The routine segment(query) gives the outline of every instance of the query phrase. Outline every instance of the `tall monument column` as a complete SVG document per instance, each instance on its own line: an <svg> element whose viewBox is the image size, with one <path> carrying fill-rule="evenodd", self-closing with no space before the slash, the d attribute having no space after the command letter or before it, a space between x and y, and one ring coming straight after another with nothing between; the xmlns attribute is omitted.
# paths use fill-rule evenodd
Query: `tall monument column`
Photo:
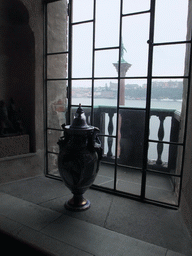
<svg viewBox="0 0 192 256"><path fill-rule="evenodd" d="M125 79L121 79L120 82L120 86L119 101L119 105L125 105ZM126 73L131 66L132 65L126 62L121 62L120 72L120 76L121 78L126 76ZM119 63L113 63L113 64L115 67L118 73L119 66Z"/></svg>
<svg viewBox="0 0 192 256"><path fill-rule="evenodd" d="M125 61L123 55L124 57L124 51L128 52L127 51L124 46L122 41L121 48L121 54L120 73L120 77L122 78L120 81L119 101L119 105L124 106L125 104L125 79L123 79L126 75L127 72L131 66L131 64ZM121 147L121 128L122 120L122 116L120 113L119 117L118 126L118 137L117 156L119 159L121 153L122 156ZM116 69L116 70L118 74L119 66L119 62L115 63L113 63L113 64Z"/></svg>
<svg viewBox="0 0 192 256"><path fill-rule="evenodd" d="M120 76L121 78L125 77L127 72L131 66L131 64L125 61L123 57L124 55L124 51L126 51L127 53L127 51L124 46L122 42L121 49L121 57L120 72ZM120 86L119 101L119 105L125 105L125 79L121 79L120 82ZM118 73L119 66L119 62L115 63L113 63L113 64L116 69L117 73Z"/></svg>

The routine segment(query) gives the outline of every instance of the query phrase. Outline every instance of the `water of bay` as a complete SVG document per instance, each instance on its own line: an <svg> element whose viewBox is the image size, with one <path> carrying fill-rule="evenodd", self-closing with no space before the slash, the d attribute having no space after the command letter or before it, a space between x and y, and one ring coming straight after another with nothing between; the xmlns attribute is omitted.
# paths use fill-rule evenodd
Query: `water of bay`
<svg viewBox="0 0 192 256"><path fill-rule="evenodd" d="M180 112L181 110L182 101L178 100L177 101L166 99L160 100L152 99L151 102L151 108L166 109L174 109ZM94 101L94 105L97 106L103 105L108 106L117 106L117 99L96 98L95 98ZM146 101L144 100L125 100L125 107L140 108L145 108L146 106ZM73 105L77 105L80 103L83 105L90 105L91 107L91 98L74 98L72 99L72 103Z"/></svg>

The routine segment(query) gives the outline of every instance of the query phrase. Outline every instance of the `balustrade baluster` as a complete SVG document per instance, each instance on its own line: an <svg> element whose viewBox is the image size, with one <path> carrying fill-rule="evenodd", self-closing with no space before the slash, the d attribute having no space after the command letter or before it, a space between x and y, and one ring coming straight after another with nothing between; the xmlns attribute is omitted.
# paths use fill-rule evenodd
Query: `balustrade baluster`
<svg viewBox="0 0 192 256"><path fill-rule="evenodd" d="M158 132L158 137L159 141L162 141L164 137L164 125L165 115L160 114L159 116L160 124ZM156 163L157 165L161 165L162 164L162 160L161 158L163 150L163 143L158 143L157 146L157 151L158 157Z"/></svg>
<svg viewBox="0 0 192 256"><path fill-rule="evenodd" d="M113 120L114 112L109 112L108 114L109 118L108 131L109 135L111 136L113 133L113 128L114 130L113 124ZM107 157L111 157L112 155L112 149L111 151L113 143L113 139L112 137L108 137L108 150Z"/></svg>

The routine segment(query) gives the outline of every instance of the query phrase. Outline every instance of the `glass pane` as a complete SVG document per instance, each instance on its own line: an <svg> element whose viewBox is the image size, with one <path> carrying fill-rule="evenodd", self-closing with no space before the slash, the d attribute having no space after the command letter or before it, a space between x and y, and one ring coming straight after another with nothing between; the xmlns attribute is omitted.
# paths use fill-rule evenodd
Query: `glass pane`
<svg viewBox="0 0 192 256"><path fill-rule="evenodd" d="M67 62L68 54L59 54L57 55L51 55L47 56L47 77L48 79L61 78L67 78Z"/></svg>
<svg viewBox="0 0 192 256"><path fill-rule="evenodd" d="M50 128L54 128L61 129L61 125L66 122L66 95L67 81L61 81L53 82L48 81L47 86L47 126Z"/></svg>
<svg viewBox="0 0 192 256"><path fill-rule="evenodd" d="M117 107L113 106L104 106L100 105L102 106L95 106L94 109L94 125L100 128L100 133L104 135L116 136L116 130L117 112Z"/></svg>
<svg viewBox="0 0 192 256"><path fill-rule="evenodd" d="M75 78L91 77L92 75L92 49L93 45L92 40L92 33L93 25L92 23L89 23L85 24L77 25L73 26L73 34L72 39L73 37L72 48L72 77Z"/></svg>
<svg viewBox="0 0 192 256"><path fill-rule="evenodd" d="M183 79L176 79L178 80L173 79L169 80L161 79L162 80L153 79L152 82L151 102L151 108L170 110L171 109L176 111L181 112L182 103L183 89L184 86Z"/></svg>
<svg viewBox="0 0 192 256"><path fill-rule="evenodd" d="M118 167L117 170L117 190L133 194L138 195L140 195L141 188L142 172L137 170L127 168L123 167Z"/></svg>
<svg viewBox="0 0 192 256"><path fill-rule="evenodd" d="M109 107L114 106L116 107L117 105L117 100L118 80L114 79L113 80L109 80L105 79L106 80L95 80L94 83L94 107L98 107L102 106L103 107L105 106L109 108Z"/></svg>
<svg viewBox="0 0 192 256"><path fill-rule="evenodd" d="M129 166L140 167L142 167L143 159L143 147L144 135L145 115L145 111L143 110L134 110L126 109L122 110L122 108L119 113L120 113L119 124L119 132L120 136L119 137L120 153L118 161L118 163Z"/></svg>
<svg viewBox="0 0 192 256"><path fill-rule="evenodd" d="M148 14L137 15L125 17L123 18L122 29L122 38L124 47L123 58L124 63L128 62L132 65L131 66L125 75L125 76L129 76L133 77L138 76L147 76L148 56L148 46L147 41L149 38L149 14L147 13ZM124 64L122 65L126 65L128 64Z"/></svg>
<svg viewBox="0 0 192 256"><path fill-rule="evenodd" d="M48 174L60 177L60 175L58 169L58 155L56 154L48 154Z"/></svg>
<svg viewBox="0 0 192 256"><path fill-rule="evenodd" d="M156 0L156 4L155 23L155 32L154 36L155 42L177 41L181 41L186 40L187 26L188 4L189 0Z"/></svg>
<svg viewBox="0 0 192 256"><path fill-rule="evenodd" d="M137 108L145 108L146 106L146 95L147 81L145 80L136 80L138 79L131 80L127 79L123 79L121 80L120 89L120 99L119 103L121 106ZM125 87L125 91L123 94L124 89ZM125 104L122 104L123 103Z"/></svg>
<svg viewBox="0 0 192 256"><path fill-rule="evenodd" d="M84 107L82 104L82 107L85 113L86 119L87 124L90 125L91 125L91 107ZM71 110L71 123L70 123L71 125L75 116L75 114L77 110L78 107L72 107Z"/></svg>
<svg viewBox="0 0 192 256"><path fill-rule="evenodd" d="M152 140L160 140L168 142L182 142L182 139L179 133L180 131L180 125L181 121L180 118L180 114L179 112L175 112L175 110L151 109L150 128L150 134L149 138Z"/></svg>
<svg viewBox="0 0 192 256"><path fill-rule="evenodd" d="M55 153L59 153L59 145L56 143L58 142L60 137L63 136L63 131L50 130L50 128L47 132L47 137L48 147L48 151L51 152Z"/></svg>
<svg viewBox="0 0 192 256"><path fill-rule="evenodd" d="M166 175L162 175L150 172L147 173L146 184L146 198L149 199L155 200L157 201L171 204L176 205L178 204L178 195L180 182L180 178L178 178Z"/></svg>
<svg viewBox="0 0 192 256"><path fill-rule="evenodd" d="M96 27L95 44L96 48L111 47L118 46L119 44L119 31L120 11L120 0L115 0L111 1L105 0L97 0L96 3Z"/></svg>
<svg viewBox="0 0 192 256"><path fill-rule="evenodd" d="M163 133L163 136L162 140L170 142L170 136L171 126L172 116L169 116L171 113L165 112L167 111L157 110L151 110L150 127L150 134L149 139L154 140L159 140L158 135L159 132ZM164 121L159 121L162 120ZM168 113L168 115L167 114Z"/></svg>
<svg viewBox="0 0 192 256"><path fill-rule="evenodd" d="M154 47L153 64L153 76L184 76L185 53L186 51L186 44L177 44L179 45L174 45L158 46Z"/></svg>
<svg viewBox="0 0 192 256"><path fill-rule="evenodd" d="M148 154L148 169L150 169L169 173L176 174L180 174L181 172L181 163L183 148L183 146L180 146L162 143L155 143L151 142L149 143Z"/></svg>
<svg viewBox="0 0 192 256"><path fill-rule="evenodd" d="M95 77L117 77L118 75L118 73L114 65L114 63L116 63L118 59L119 51L117 50L103 50L101 51L96 51L95 54Z"/></svg>
<svg viewBox="0 0 192 256"><path fill-rule="evenodd" d="M180 141L182 142L184 137L185 129L185 123L187 111L187 96L189 92L188 93L189 86L188 86L190 82L190 79L184 79L183 82L183 93L182 102L181 111L179 112L181 120L180 123Z"/></svg>
<svg viewBox="0 0 192 256"><path fill-rule="evenodd" d="M150 0L133 0L135 1L129 0L123 0L123 14L133 13L136 12L145 11L150 9Z"/></svg>
<svg viewBox="0 0 192 256"><path fill-rule="evenodd" d="M80 0L82 1L77 0L73 0L73 22L77 22L87 20L93 19L93 0Z"/></svg>
<svg viewBox="0 0 192 256"><path fill-rule="evenodd" d="M113 189L114 187L114 165L103 163L101 161L98 174L94 182L94 185L98 185L104 187L110 188Z"/></svg>
<svg viewBox="0 0 192 256"><path fill-rule="evenodd" d="M103 156L102 161L113 163L115 162L115 155L116 143L116 139L111 137L103 136L99 136L99 139L101 142L103 150ZM102 134L102 130L100 130L100 134Z"/></svg>
<svg viewBox="0 0 192 256"><path fill-rule="evenodd" d="M67 39L68 20L67 7L65 1L60 1L52 3L51 3L47 5L47 18L48 16L47 25L47 35L48 53L58 52L67 51L67 43L68 37Z"/></svg>
<svg viewBox="0 0 192 256"><path fill-rule="evenodd" d="M92 89L92 81L90 80L73 80L72 83L72 105L79 105L80 102L82 106L85 105L91 105Z"/></svg>

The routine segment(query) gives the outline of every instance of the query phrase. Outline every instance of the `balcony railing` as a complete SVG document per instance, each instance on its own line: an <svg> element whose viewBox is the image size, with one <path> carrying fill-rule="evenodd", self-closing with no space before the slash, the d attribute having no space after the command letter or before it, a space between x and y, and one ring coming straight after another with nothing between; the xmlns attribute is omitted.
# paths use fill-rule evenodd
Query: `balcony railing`
<svg viewBox="0 0 192 256"><path fill-rule="evenodd" d="M151 122L150 128L148 162L148 169L155 169L167 172L175 169L176 165L177 146L170 142L178 142L180 121L180 113L174 110L166 109L151 109L150 113L151 117L157 117L155 122ZM145 122L145 110L127 109L120 109L118 136L117 162L122 165L142 168L143 156L144 130ZM94 108L94 125L100 128L100 137L104 150L103 161L108 162L114 162L115 156L115 142L117 119L117 108L112 106L98 106ZM90 117L91 113L89 108L84 108L87 119L87 122L90 123ZM169 141L165 141L166 147L164 147L164 138L165 132L170 134ZM156 152L150 151L150 144L155 145ZM165 121L169 117L170 121L167 123L165 128ZM154 123L156 127L158 123L158 130L154 128ZM163 152L167 156L163 160ZM75 109L72 110L72 116L75 112ZM156 155L156 159L154 159L154 155ZM157 132L154 135L154 130Z"/></svg>

